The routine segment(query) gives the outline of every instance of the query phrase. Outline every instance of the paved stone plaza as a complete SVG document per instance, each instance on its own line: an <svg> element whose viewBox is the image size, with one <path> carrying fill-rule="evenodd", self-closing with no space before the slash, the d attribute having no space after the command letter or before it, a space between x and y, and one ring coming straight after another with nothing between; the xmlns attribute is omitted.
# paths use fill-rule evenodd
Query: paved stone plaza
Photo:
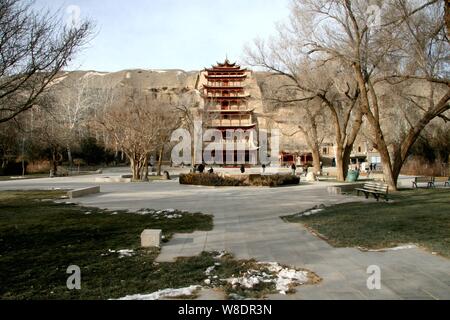
<svg viewBox="0 0 450 320"><path fill-rule="evenodd" d="M297 267L306 268L317 273L324 281L318 285L299 288L296 294L287 296L273 295L271 299L450 299L450 260L416 248L395 251L377 252L363 252L353 248L336 249L312 234L301 225L285 223L279 217L300 212L321 204L329 205L355 201L366 201L363 197L329 196L326 188L334 184L325 182L276 189L243 187L235 188L219 188L188 186L180 186L177 181L164 181L147 184L94 184L94 176L47 179L0 182L0 190L27 189L76 188L101 185L101 194L73 200L83 205L92 206L114 210L124 209L134 211L142 208L163 209L174 209L205 213L214 215L214 230L209 232L199 232L177 235L167 244L163 246L159 261L173 261L176 257L196 255L203 251L224 250L231 252L238 258L254 258L260 261L272 261ZM366 283L368 277L367 268L372 265L380 266L382 274L382 290L368 290ZM411 182L406 178L403 183L406 185ZM119 174L110 171L109 175Z"/></svg>

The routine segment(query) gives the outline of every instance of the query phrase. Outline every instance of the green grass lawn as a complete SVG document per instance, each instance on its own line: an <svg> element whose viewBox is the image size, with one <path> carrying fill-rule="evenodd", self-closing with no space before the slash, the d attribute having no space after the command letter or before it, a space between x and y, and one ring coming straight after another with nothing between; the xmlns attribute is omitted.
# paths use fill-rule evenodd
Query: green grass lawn
<svg viewBox="0 0 450 320"><path fill-rule="evenodd" d="M381 201L377 203L355 203L343 204L330 207L315 215L298 217L299 215L285 217L286 221L302 223L325 237L333 245L337 247L354 247L358 246L370 249L379 249L393 247L403 244L413 243L424 247L432 252L436 252L450 258L450 190L441 189L429 190L420 190L407 190L396 193L390 196L393 202L389 203Z"/></svg>
<svg viewBox="0 0 450 320"><path fill-rule="evenodd" d="M153 264L159 250L140 250L140 234L145 228L162 229L166 238L170 238L174 232L187 233L196 230L212 230L212 216L200 214L184 214L180 219L156 219L151 216L120 212L115 215L107 211L64 204L44 200L61 197L63 192L34 192L0 192L0 299L101 299L118 298L129 294L148 293L162 289L183 287L198 283L204 279L204 270L213 264L211 257L202 256L169 264ZM70 265L79 265L82 273L82 291L70 291L66 289L67 269ZM120 259L118 254L108 252L114 250L135 249L135 256Z"/></svg>

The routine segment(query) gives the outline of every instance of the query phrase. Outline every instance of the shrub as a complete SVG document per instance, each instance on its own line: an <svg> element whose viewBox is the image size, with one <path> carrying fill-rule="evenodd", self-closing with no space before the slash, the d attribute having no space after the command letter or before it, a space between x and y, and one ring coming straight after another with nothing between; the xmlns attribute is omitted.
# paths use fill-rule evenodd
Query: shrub
<svg viewBox="0 0 450 320"><path fill-rule="evenodd" d="M292 175L265 175L259 177L261 178L251 181L251 185L254 186L258 186L275 187L291 185L298 185L300 182L300 178L296 176Z"/></svg>
<svg viewBox="0 0 450 320"><path fill-rule="evenodd" d="M4 176L13 175L22 175L23 171L22 164L21 162L8 162L6 166L3 168L1 168L0 175ZM28 165L27 161L26 163L25 161L25 170Z"/></svg>
<svg viewBox="0 0 450 320"><path fill-rule="evenodd" d="M187 185L218 186L216 187L235 186L254 186L275 187L291 185L298 185L300 182L300 178L296 176L290 175L248 175L223 177L216 174L180 174L180 184Z"/></svg>
<svg viewBox="0 0 450 320"><path fill-rule="evenodd" d="M28 164L27 169L27 174L34 174L45 173L49 173L50 169L51 169L51 165L50 161L46 160L42 160L40 161L34 161Z"/></svg>
<svg viewBox="0 0 450 320"><path fill-rule="evenodd" d="M105 161L107 154L104 148L98 144L97 140L95 138L89 137L90 138L86 138L81 141L81 153L80 158L82 158L89 165L102 164L100 163L106 162Z"/></svg>
<svg viewBox="0 0 450 320"><path fill-rule="evenodd" d="M192 173L188 174L180 174L180 184L187 185L191 185L214 186L243 186L245 185L242 180L236 179L229 177L222 177L216 174L195 174Z"/></svg>

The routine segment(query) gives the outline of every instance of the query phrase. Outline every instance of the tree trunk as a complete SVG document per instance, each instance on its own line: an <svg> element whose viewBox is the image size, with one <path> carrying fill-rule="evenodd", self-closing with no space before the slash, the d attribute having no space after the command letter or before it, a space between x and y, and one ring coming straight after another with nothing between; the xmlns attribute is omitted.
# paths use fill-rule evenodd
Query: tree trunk
<svg viewBox="0 0 450 320"><path fill-rule="evenodd" d="M24 158L22 156L22 177L24 177L26 173L25 162Z"/></svg>
<svg viewBox="0 0 450 320"><path fill-rule="evenodd" d="M144 173L142 179L143 181L148 182L149 180L149 156L147 155L144 161L144 165L143 163L144 169Z"/></svg>
<svg viewBox="0 0 450 320"><path fill-rule="evenodd" d="M316 148L312 148L313 165L314 169L314 173L316 173L316 174L321 171L321 160L319 147L314 147Z"/></svg>
<svg viewBox="0 0 450 320"><path fill-rule="evenodd" d="M132 172L133 177L133 181L139 181L140 179L140 173L139 162L135 160L136 159L130 157L130 164Z"/></svg>
<svg viewBox="0 0 450 320"><path fill-rule="evenodd" d="M391 191L397 191L397 185L398 175L396 178L393 173L393 172L390 167L390 163L383 159L383 157L381 157L382 159L383 171L385 183L388 184L390 192Z"/></svg>
<svg viewBox="0 0 450 320"><path fill-rule="evenodd" d="M375 134L376 148L380 155L382 163L385 182L389 187L391 191L397 191L397 182L393 175L389 151L380 125L379 114L379 107L376 100L371 101L374 105L374 110L372 111L370 107L370 103L366 85L370 86L365 79L361 68L361 64L357 62L353 64L356 79L361 93L362 105L364 108L364 112Z"/></svg>
<svg viewBox="0 0 450 320"><path fill-rule="evenodd" d="M67 150L68 160L70 168L72 168L73 164L73 159L71 150L70 146L67 146Z"/></svg>
<svg viewBox="0 0 450 320"><path fill-rule="evenodd" d="M53 172L53 173L56 177L57 173L57 152L54 148L52 151L52 163L51 163L53 170L52 168Z"/></svg>
<svg viewBox="0 0 450 320"><path fill-rule="evenodd" d="M353 144L349 145L343 146L338 145L336 151L336 163L337 177L337 181L341 182L345 182L348 174L350 161L351 159L351 154L353 150Z"/></svg>
<svg viewBox="0 0 450 320"><path fill-rule="evenodd" d="M157 175L160 176L162 175L162 165L164 150L164 146L162 146L159 153L158 170Z"/></svg>
<svg viewBox="0 0 450 320"><path fill-rule="evenodd" d="M336 160L336 168L337 172L336 175L337 181L342 182L344 182L346 178L346 173L348 170L348 164L345 163L344 158L344 151L342 146L338 144L336 151L336 156L335 154Z"/></svg>

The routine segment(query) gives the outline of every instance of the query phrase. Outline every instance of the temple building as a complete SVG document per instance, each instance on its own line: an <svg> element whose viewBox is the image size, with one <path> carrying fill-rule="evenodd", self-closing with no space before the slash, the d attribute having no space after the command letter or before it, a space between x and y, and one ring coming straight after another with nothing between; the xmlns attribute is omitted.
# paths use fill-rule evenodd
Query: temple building
<svg viewBox="0 0 450 320"><path fill-rule="evenodd" d="M211 68L204 69L205 82L202 88L202 96L204 100L204 118L208 128L221 131L222 135L222 141L212 141L222 145L223 155L223 162L216 161L217 164L234 165L241 165L244 159L246 164L251 164L256 165L258 161L257 158L258 149L256 140L257 136L256 131L257 123L254 113L254 108L249 107L249 101L251 96L246 89L246 83L251 71L242 68L234 63L230 63L227 58L224 63L219 63ZM228 152L227 158L227 150L235 150Z"/></svg>

